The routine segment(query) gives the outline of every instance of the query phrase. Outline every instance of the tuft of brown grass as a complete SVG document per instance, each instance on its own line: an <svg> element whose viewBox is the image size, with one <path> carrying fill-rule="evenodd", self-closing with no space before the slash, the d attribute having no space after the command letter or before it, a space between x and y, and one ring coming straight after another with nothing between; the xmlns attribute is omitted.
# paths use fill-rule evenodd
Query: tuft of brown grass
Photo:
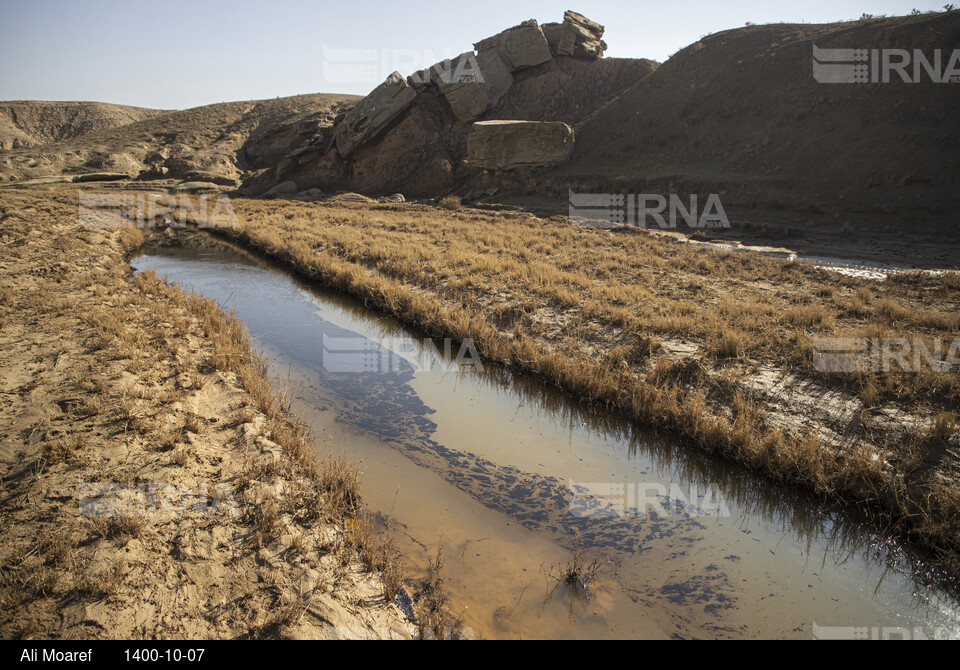
<svg viewBox="0 0 960 670"><path fill-rule="evenodd" d="M442 198L439 202L439 206L446 210L455 211L459 211L463 209L462 203L460 198L451 195Z"/></svg>
<svg viewBox="0 0 960 670"><path fill-rule="evenodd" d="M120 589L125 579L124 564L118 561L107 567L88 571L81 576L76 587L77 593L95 599L103 599L116 594Z"/></svg>
<svg viewBox="0 0 960 670"><path fill-rule="evenodd" d="M945 441L949 440L957 428L957 417L955 413L950 411L945 411L937 414L934 418L926 437L931 441Z"/></svg>
<svg viewBox="0 0 960 670"><path fill-rule="evenodd" d="M444 559L442 546L438 546L436 557L428 557L428 566L427 573L414 596L414 610L419 639L457 639L461 634L462 622L451 613L449 595L445 582L444 571Z"/></svg>
<svg viewBox="0 0 960 670"><path fill-rule="evenodd" d="M95 535L107 539L117 539L122 541L140 538L146 534L149 526L147 519L138 515L118 515L106 517L94 517L89 520Z"/></svg>
<svg viewBox="0 0 960 670"><path fill-rule="evenodd" d="M362 476L360 466L342 455L331 455L322 461L319 468L318 487L324 497L324 507L333 518L340 518L346 516L354 517L359 516L362 510L360 494L360 488Z"/></svg>
<svg viewBox="0 0 960 670"><path fill-rule="evenodd" d="M85 437L79 433L73 433L67 437L43 444L39 460L41 466L41 470L44 471L57 464L76 461L86 445Z"/></svg>

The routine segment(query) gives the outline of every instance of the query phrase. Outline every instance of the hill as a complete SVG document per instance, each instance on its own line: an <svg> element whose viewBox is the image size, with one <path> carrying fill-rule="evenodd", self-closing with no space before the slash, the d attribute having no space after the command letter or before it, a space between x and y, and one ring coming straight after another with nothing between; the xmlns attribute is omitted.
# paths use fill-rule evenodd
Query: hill
<svg viewBox="0 0 960 670"><path fill-rule="evenodd" d="M0 172L9 183L53 175L106 171L126 173L133 177L203 180L223 184L236 184L243 171L272 164L288 151L332 123L338 114L351 107L357 96L313 94L259 101L221 103L179 111L157 112L121 125L89 130L78 135L34 147L13 149L0 153ZM55 124L44 125L43 119L56 118L39 112L32 136L55 138L62 127Z"/></svg>
<svg viewBox="0 0 960 670"><path fill-rule="evenodd" d="M741 28L711 35L677 53L652 75L628 89L577 127L577 142L572 162L553 177L558 184L613 188L615 192L691 192L724 194L725 202L799 209L891 212L905 210L951 211L959 202L956 187L960 173L960 126L956 125L960 83L932 83L923 71L919 83L903 83L895 72L889 83L820 84L813 76L813 48L847 48L920 50L930 58L941 49L944 67L952 50L960 45L960 11L827 25L771 25Z"/></svg>
<svg viewBox="0 0 960 670"><path fill-rule="evenodd" d="M75 138L93 131L115 128L164 114L165 111L95 102L61 102L16 101L0 103L0 150L31 147Z"/></svg>

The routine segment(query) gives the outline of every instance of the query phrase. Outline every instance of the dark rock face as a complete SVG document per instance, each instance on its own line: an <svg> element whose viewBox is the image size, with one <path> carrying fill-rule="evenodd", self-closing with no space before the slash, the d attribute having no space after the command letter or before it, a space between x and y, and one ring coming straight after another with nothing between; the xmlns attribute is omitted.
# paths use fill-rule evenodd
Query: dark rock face
<svg viewBox="0 0 960 670"><path fill-rule="evenodd" d="M513 71L535 66L549 61L552 57L546 37L536 21L530 20L497 35L480 41L473 46L479 54L494 53Z"/></svg>
<svg viewBox="0 0 960 670"><path fill-rule="evenodd" d="M566 123L556 122L495 120L475 123L467 144L470 167L483 169L502 170L524 167L553 167L569 160L573 152L574 140L573 130Z"/></svg>
<svg viewBox="0 0 960 670"><path fill-rule="evenodd" d="M347 156L358 146L369 141L383 131L385 127L412 104L418 94L399 73L394 72L385 81L352 109L334 131L334 139L338 153L342 156Z"/></svg>
<svg viewBox="0 0 960 670"><path fill-rule="evenodd" d="M557 48L558 55L565 55L588 58L601 58L607 47L606 43L602 39L605 30L604 26L598 24L575 12L567 11L564 16L564 21L560 30L560 38Z"/></svg>
<svg viewBox="0 0 960 670"><path fill-rule="evenodd" d="M344 116L274 162L271 169L253 175L244 182L244 191L256 196L285 181L293 181L299 189L318 188L326 192L341 190L386 194L399 191L413 197L429 197L461 187L469 189L468 183L483 178L477 170L503 171L526 165L544 169L566 161L573 147L573 132L571 126L656 68L650 61L601 61L603 27L578 14L568 11L563 22L541 26L533 19L474 44L477 53L471 51L411 74L406 80L396 72ZM288 129L265 137L278 146L291 136ZM477 133L478 122L504 122ZM469 160L468 136L475 135L473 157ZM539 125L513 124L509 121L556 122Z"/></svg>

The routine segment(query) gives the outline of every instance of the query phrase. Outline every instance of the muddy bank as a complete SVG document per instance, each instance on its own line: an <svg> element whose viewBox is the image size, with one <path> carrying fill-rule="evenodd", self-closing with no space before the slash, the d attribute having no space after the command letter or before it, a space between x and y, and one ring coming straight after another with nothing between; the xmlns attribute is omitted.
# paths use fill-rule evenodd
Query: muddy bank
<svg viewBox="0 0 960 670"><path fill-rule="evenodd" d="M412 637L417 629L385 593L383 579L360 562L361 547L373 547L354 539L335 503L343 488L330 483L330 471L303 448L303 431L267 383L240 323L225 316L214 303L188 297L151 276L134 277L122 253L141 241L139 231L113 228L90 230L78 226L76 192L19 191L3 193L0 233L5 252L0 264L0 343L6 352L0 365L0 482L0 635L5 638L215 639L246 637Z"/></svg>

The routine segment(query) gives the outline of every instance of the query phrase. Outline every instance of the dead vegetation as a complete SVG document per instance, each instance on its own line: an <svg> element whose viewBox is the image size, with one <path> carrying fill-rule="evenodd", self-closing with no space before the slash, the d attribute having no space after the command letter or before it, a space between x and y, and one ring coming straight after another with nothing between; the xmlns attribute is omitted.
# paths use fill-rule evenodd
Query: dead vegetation
<svg viewBox="0 0 960 670"><path fill-rule="evenodd" d="M566 566L556 567L548 573L550 578L556 583L547 595L547 599L551 598L560 587L565 587L573 600L586 601L590 599L592 586L598 577L602 563L598 558L588 561L580 544L579 537L575 534L573 542L573 554L570 561Z"/></svg>
<svg viewBox="0 0 960 670"><path fill-rule="evenodd" d="M881 282L841 276L799 262L687 245L643 231L630 235L572 228L564 218L540 219L524 212L494 213L413 205L233 201L241 226L219 232L287 265L303 277L350 294L431 337L470 338L485 359L532 372L588 402L615 409L643 423L675 431L705 447L779 480L798 483L828 498L857 501L920 542L953 557L960 551L956 522L948 515L960 495L960 487L941 488L937 483L952 470L950 449L913 471L900 470L914 426L930 426L960 400L958 370L906 369L896 364L857 372L832 373L816 369L814 353L816 338L900 338L921 342L945 357L960 328L960 300L954 275L899 274ZM955 448L956 432L946 438ZM827 405L815 398L834 397Z"/></svg>
<svg viewBox="0 0 960 670"><path fill-rule="evenodd" d="M305 426L288 412L289 401L268 382L266 363L253 352L244 324L213 302L178 291L149 272L133 277L121 253L143 240L140 230L86 230L77 225L75 190L54 195L26 192L4 195L3 212L14 199L25 215L0 221L0 236L11 253L0 267L0 295L4 296L0 336L8 354L3 378L29 368L34 376L6 395L3 415L14 427L1 443L0 511L4 519L0 549L0 629L4 637L110 636L115 638L281 636L296 626L305 635L322 634L321 620L307 613L318 603L337 601L344 616L333 625L349 627L376 619L383 629L403 630L405 622L393 602L402 587L402 568L392 542L377 527L358 534L343 529L368 517L359 495L360 470L343 459L322 463L315 458ZM191 566L198 591L170 595ZM75 622L96 620L94 629Z"/></svg>

